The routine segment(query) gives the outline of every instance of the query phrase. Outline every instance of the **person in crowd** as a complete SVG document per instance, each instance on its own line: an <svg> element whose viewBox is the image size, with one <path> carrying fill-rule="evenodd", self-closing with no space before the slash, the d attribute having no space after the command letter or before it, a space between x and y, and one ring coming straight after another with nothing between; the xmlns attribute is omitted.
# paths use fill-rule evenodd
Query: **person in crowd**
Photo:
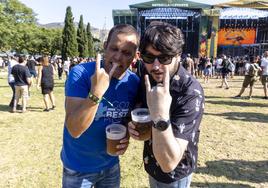
<svg viewBox="0 0 268 188"><path fill-rule="evenodd" d="M198 78L198 72L199 58L198 57L194 57L194 77L197 78Z"/></svg>
<svg viewBox="0 0 268 188"><path fill-rule="evenodd" d="M140 50L143 64L145 68L141 76L141 95L141 107L148 107L152 121L153 119L151 136L144 143L143 159L146 172L149 174L149 182L151 188L185 188L190 186L193 171L197 168L197 152L200 128L199 128L204 109L204 95L203 90L199 82L181 66L180 59L184 42L183 35L180 29L167 23L154 21L147 28L141 40ZM129 132L131 137L140 141L139 134L135 129L135 125L129 121Z"/></svg>
<svg viewBox="0 0 268 188"><path fill-rule="evenodd" d="M28 68L30 72L32 81L32 82L33 87L36 80L37 75L36 70L36 62L33 56L30 56L27 61L26 65Z"/></svg>
<svg viewBox="0 0 268 188"><path fill-rule="evenodd" d="M45 106L44 112L49 112L50 110L54 110L56 106L55 103L55 98L53 93L54 83L54 76L55 72L54 67L53 65L49 63L49 59L48 56L44 56L39 58L39 61L41 64L38 71L38 79L37 84L38 90L41 86L42 93ZM48 103L51 103L51 107L50 109L50 104Z"/></svg>
<svg viewBox="0 0 268 188"><path fill-rule="evenodd" d="M63 68L62 59L61 58L57 58L56 63L57 64L58 76L59 80L63 79L62 78Z"/></svg>
<svg viewBox="0 0 268 188"><path fill-rule="evenodd" d="M215 62L216 66L216 79L221 78L221 77L222 73L221 75L222 69L222 61L223 61L222 57L219 56L216 60L216 64Z"/></svg>
<svg viewBox="0 0 268 188"><path fill-rule="evenodd" d="M240 90L239 94L234 97L239 99L244 92L247 87L250 86L249 96L248 99L251 100L252 98L253 87L255 82L257 81L258 73L262 69L259 66L257 61L258 61L257 57L252 57L254 56L250 57L250 61L245 65L245 75L241 90Z"/></svg>
<svg viewBox="0 0 268 188"><path fill-rule="evenodd" d="M210 58L207 58L206 65L205 63L204 76L204 83L208 83L209 81L209 79L212 75L212 64Z"/></svg>
<svg viewBox="0 0 268 188"><path fill-rule="evenodd" d="M61 153L61 157L63 164L63 179L62 183L63 188L90 187L100 188L103 187L120 188L120 173L119 160L118 156L112 156L107 153L106 148L106 140L105 129L109 124L118 123L127 125L127 115L134 105L139 84L139 79L137 75L129 70L129 66L137 56L137 52L139 44L139 36L136 30L133 26L125 24L120 24L115 26L110 30L107 40L104 45L104 58L102 65L100 55L97 56L96 62L84 63L77 65L72 69L66 82L65 91L66 99L65 103L66 107L66 113L63 140L63 147ZM121 139L118 148L117 155L122 155L127 149L129 137Z"/></svg>
<svg viewBox="0 0 268 188"><path fill-rule="evenodd" d="M207 57L205 56L200 56L200 58L198 66L198 72L199 78L203 78L204 75L203 75L205 67L206 61L207 61Z"/></svg>
<svg viewBox="0 0 268 188"><path fill-rule="evenodd" d="M66 58L68 59L64 61L63 66L63 71L65 72L66 78L67 79L69 75L69 73L71 62L69 57Z"/></svg>
<svg viewBox="0 0 268 188"><path fill-rule="evenodd" d="M187 54L187 55L185 59L184 67L191 75L195 75L194 63L193 59L192 59L190 54Z"/></svg>
<svg viewBox="0 0 268 188"><path fill-rule="evenodd" d="M16 65L12 68L11 73L14 77L15 81L14 86L15 84L15 97L12 112L16 112L17 110L17 105L19 101L19 98L22 98L22 113L26 112L27 103L28 95L28 91L31 84L31 75L27 66L26 65L26 58L23 56L19 56L18 62L20 63Z"/></svg>
<svg viewBox="0 0 268 188"><path fill-rule="evenodd" d="M130 66L131 67L129 67L132 72L137 73L138 72L138 68L141 66L139 66L141 62L140 58L140 54L138 51L138 58L134 59Z"/></svg>
<svg viewBox="0 0 268 188"><path fill-rule="evenodd" d="M225 85L225 89L229 89L229 85L227 81L227 79L229 72L230 72L228 68L229 64L228 57L227 59L226 55L223 55L222 67L221 69L222 73L221 71L222 75L222 82L220 88L224 87L223 86L224 83Z"/></svg>
<svg viewBox="0 0 268 188"><path fill-rule="evenodd" d="M262 74L261 79L263 85L264 91L264 97L262 98L267 99L268 99L267 93L268 81L268 51L265 51L263 55L263 57L261 61Z"/></svg>
<svg viewBox="0 0 268 188"><path fill-rule="evenodd" d="M9 104L9 107L13 107L14 106L15 92L15 81L14 77L11 73L12 68L16 65L18 64L18 62L14 56L10 56L12 57L9 57L8 64L8 83L12 90L12 96L11 100Z"/></svg>

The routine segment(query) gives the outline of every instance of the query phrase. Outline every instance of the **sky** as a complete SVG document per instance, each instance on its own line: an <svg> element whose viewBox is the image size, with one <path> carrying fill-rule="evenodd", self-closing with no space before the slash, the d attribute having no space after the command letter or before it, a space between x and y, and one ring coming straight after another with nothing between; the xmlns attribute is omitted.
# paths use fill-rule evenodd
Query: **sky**
<svg viewBox="0 0 268 188"><path fill-rule="evenodd" d="M53 22L64 22L65 15L67 6L71 6L73 15L76 22L79 22L80 15L83 15L83 19L85 24L90 23L94 27L101 29L105 28L109 29L113 26L112 13L112 9L129 9L129 5L134 4L151 1L149 0L19 0L28 7L32 8L37 15L38 23L45 24ZM225 2L229 0L194 0L200 3L215 4Z"/></svg>

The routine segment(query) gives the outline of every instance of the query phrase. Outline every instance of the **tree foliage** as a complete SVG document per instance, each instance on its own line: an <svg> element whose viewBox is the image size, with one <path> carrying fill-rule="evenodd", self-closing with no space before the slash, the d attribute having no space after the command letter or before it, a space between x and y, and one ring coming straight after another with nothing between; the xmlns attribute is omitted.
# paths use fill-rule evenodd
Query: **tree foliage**
<svg viewBox="0 0 268 188"><path fill-rule="evenodd" d="M65 17L64 29L50 29L42 27L37 23L36 13L30 8L25 5L18 0L0 0L0 51L13 51L17 53L35 54L60 55L64 58L77 56L79 50L79 56L84 57L90 57L95 56L94 48L94 44L98 44L92 36L90 25L88 22L86 30L83 23L83 16L81 15L77 32L74 23L71 7L67 7Z"/></svg>
<svg viewBox="0 0 268 188"><path fill-rule="evenodd" d="M36 15L31 8L29 8L17 0L7 0L3 1L0 1L0 51L8 51L10 50L18 52L16 53L42 54L46 54L53 55L56 53L60 53L61 46L57 45L52 46L57 40L59 44L60 42L59 37L61 37L61 29L48 29L39 27L37 23ZM51 48L54 47L54 49Z"/></svg>
<svg viewBox="0 0 268 188"><path fill-rule="evenodd" d="M94 45L93 37L91 33L91 28L90 23L88 23L86 28L86 32L88 43L88 55L89 57L93 57L95 56Z"/></svg>
<svg viewBox="0 0 268 188"><path fill-rule="evenodd" d="M83 20L83 16L81 14L78 27L77 32L77 37L78 49L79 57L87 57L88 55L88 42L85 29L84 26Z"/></svg>
<svg viewBox="0 0 268 188"><path fill-rule="evenodd" d="M77 56L78 52L78 48L76 36L76 31L73 19L74 19L73 16L70 5L68 6L66 10L66 12L64 26L62 37L62 57L65 61L67 58L68 57L73 57Z"/></svg>

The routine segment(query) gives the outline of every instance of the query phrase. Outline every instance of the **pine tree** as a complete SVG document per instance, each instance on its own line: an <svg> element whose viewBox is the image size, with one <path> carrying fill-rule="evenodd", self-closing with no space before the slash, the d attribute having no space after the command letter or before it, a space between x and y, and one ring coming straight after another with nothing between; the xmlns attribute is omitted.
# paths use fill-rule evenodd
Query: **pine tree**
<svg viewBox="0 0 268 188"><path fill-rule="evenodd" d="M73 57L77 56L78 52L77 51L77 46L76 31L73 19L73 15L71 11L71 7L69 5L66 10L65 21L65 23L62 36L62 56L63 60L66 60L68 56L69 57Z"/></svg>
<svg viewBox="0 0 268 188"><path fill-rule="evenodd" d="M88 43L88 51L89 57L94 57L95 55L94 49L94 45L93 38L91 32L91 27L89 22L87 25L86 31Z"/></svg>
<svg viewBox="0 0 268 188"><path fill-rule="evenodd" d="M77 37L78 49L79 57L87 57L88 55L88 42L85 29L84 26L83 20L83 16L81 14L80 19L77 32Z"/></svg>

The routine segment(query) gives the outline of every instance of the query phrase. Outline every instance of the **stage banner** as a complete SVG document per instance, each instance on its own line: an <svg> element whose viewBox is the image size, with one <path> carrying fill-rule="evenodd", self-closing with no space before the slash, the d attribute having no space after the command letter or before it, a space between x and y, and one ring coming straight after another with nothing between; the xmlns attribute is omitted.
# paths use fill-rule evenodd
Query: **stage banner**
<svg viewBox="0 0 268 188"><path fill-rule="evenodd" d="M244 44L253 44L255 43L256 33L256 29L220 29L218 35L218 45L231 45L238 46Z"/></svg>

